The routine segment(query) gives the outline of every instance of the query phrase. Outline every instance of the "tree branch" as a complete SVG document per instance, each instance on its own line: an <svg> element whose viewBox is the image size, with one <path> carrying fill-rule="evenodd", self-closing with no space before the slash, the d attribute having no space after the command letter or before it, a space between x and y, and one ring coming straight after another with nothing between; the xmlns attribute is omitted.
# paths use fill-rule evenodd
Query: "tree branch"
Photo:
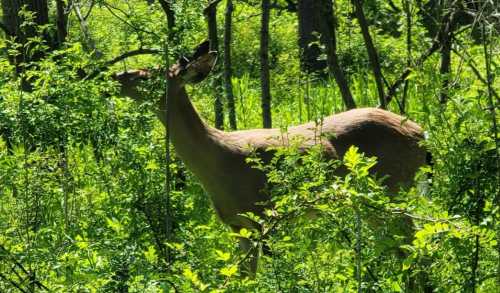
<svg viewBox="0 0 500 293"><path fill-rule="evenodd" d="M115 17L122 22L131 28L137 32L135 33L141 32L153 35L159 38L160 38L160 36L154 32L152 31L147 30L135 25L128 21L126 20L130 18L131 18L129 14L121 9L110 4L105 2L103 2L104 7ZM124 18L118 15L114 10L118 11L126 17Z"/></svg>
<svg viewBox="0 0 500 293"><path fill-rule="evenodd" d="M91 13L94 6L95 6L95 2L96 1L92 0L89 8L87 12L83 18L85 20L87 20Z"/></svg>
<svg viewBox="0 0 500 293"><path fill-rule="evenodd" d="M392 0L388 0L387 2L390 7L391 7L392 11L392 12L396 13L400 13L401 11L401 9L400 8L396 6Z"/></svg>
<svg viewBox="0 0 500 293"><path fill-rule="evenodd" d="M21 286L14 281L6 277L4 274L0 273L0 278L1 278L10 283L13 287L17 289L21 292L24 293L28 293L28 291L24 290Z"/></svg>
<svg viewBox="0 0 500 293"><path fill-rule="evenodd" d="M324 36L327 54L328 69L335 79L338 86L345 106L349 109L357 108L348 84L347 80L341 67L339 59L337 53L337 35L335 24L336 10L334 10L332 5L327 0L326 2L328 6L324 6L321 14L325 21L327 27L324 31L325 35Z"/></svg>
<svg viewBox="0 0 500 293"><path fill-rule="evenodd" d="M392 85L389 89L385 97L386 106L391 101L399 87L403 84L415 67L421 66L427 59L429 57L439 49L442 47L442 42L443 36L448 35L453 27L454 22L456 21L456 16L459 9L454 9L457 2L456 0L451 6L452 10L449 17L447 22L443 23L442 24L440 29L433 41L431 47L418 58L415 62L414 66L407 67L396 81Z"/></svg>
<svg viewBox="0 0 500 293"><path fill-rule="evenodd" d="M138 49L127 52L124 53L108 61L107 61L96 70L91 73L84 78L85 79L90 79L94 78L101 72L107 69L111 66L127 58L140 55L151 54L157 54L161 53L161 50L156 49L140 48Z"/></svg>
<svg viewBox="0 0 500 293"><path fill-rule="evenodd" d="M398 89L408 77L415 67L419 67L420 66L424 63L427 58L437 51L440 47L439 41L435 40L430 48L419 57L415 63L415 65L411 67L407 67L400 76L392 85L389 89L387 94L385 97L385 101L387 105L389 104Z"/></svg>
<svg viewBox="0 0 500 293"><path fill-rule="evenodd" d="M152 54L157 54L161 53L161 50L156 49L140 48L139 49L133 50L122 54L106 62L105 65L108 67L127 58L139 55Z"/></svg>
<svg viewBox="0 0 500 293"><path fill-rule="evenodd" d="M83 17L79 7L75 2L72 7L75 13L80 24L80 25L85 43L84 42L84 47L87 51L91 51L91 54L97 59L98 59L102 56L102 52L99 51L96 46L95 42L92 37L86 21L84 17Z"/></svg>

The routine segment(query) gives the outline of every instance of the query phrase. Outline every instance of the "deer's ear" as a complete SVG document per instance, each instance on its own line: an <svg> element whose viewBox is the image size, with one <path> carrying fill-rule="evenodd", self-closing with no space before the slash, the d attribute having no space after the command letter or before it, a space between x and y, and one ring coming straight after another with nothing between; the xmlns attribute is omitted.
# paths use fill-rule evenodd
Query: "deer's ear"
<svg viewBox="0 0 500 293"><path fill-rule="evenodd" d="M187 77L186 81L190 83L198 83L204 80L209 74L213 68L216 62L217 58L217 52L209 51L195 59L187 65L186 70L187 72L186 77Z"/></svg>
<svg viewBox="0 0 500 293"><path fill-rule="evenodd" d="M192 56L189 60L193 61L210 52L210 42L211 41L207 40L203 42L196 47Z"/></svg>
<svg viewBox="0 0 500 293"><path fill-rule="evenodd" d="M177 63L178 67L181 72L185 70L187 70L186 69L190 63L196 62L199 58L201 58L210 52L210 41L206 40L200 44L195 48L194 52L189 58L185 56L181 56L178 60Z"/></svg>
<svg viewBox="0 0 500 293"><path fill-rule="evenodd" d="M217 52L213 51L210 51L210 43L207 41L205 41L196 48L191 58L181 58L178 62L177 70L177 75L181 78L187 83L197 83L202 81L208 76L215 64L217 59Z"/></svg>
<svg viewBox="0 0 500 293"><path fill-rule="evenodd" d="M197 83L202 81L207 77L214 66L216 62L217 58L217 52L213 51L210 51L210 43L207 41L205 41L196 48L191 58L181 57L177 62L177 63L170 68L168 75L171 78L177 77L181 78L184 82L189 83Z"/></svg>

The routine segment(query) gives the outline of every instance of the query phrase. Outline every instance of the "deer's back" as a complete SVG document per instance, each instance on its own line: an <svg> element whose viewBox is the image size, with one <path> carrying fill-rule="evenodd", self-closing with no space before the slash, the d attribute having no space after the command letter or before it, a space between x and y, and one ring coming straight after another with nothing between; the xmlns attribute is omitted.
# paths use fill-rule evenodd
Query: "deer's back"
<svg viewBox="0 0 500 293"><path fill-rule="evenodd" d="M342 158L351 145L356 146L368 156L376 156L379 160L373 171L382 176L389 176L385 182L390 189L396 191L399 184L410 185L417 168L425 163L425 150L418 145L419 141L423 139L422 129L415 123L391 112L375 108L363 108L352 110L326 117L321 121L313 122L291 127L284 131L277 129L258 129L232 132L227 134L225 139L235 152L239 152L246 156L250 155L253 150L261 150L263 154L268 147L286 145L298 142L300 147L306 148L319 143L323 145L326 153L333 158Z"/></svg>

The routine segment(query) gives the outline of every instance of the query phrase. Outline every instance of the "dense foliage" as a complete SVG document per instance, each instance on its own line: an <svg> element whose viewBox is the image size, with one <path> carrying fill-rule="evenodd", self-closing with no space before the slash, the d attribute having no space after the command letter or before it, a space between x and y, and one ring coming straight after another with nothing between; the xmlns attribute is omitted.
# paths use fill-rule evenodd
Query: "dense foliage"
<svg viewBox="0 0 500 293"><path fill-rule="evenodd" d="M324 161L318 147L302 153L293 145L274 150L275 156L268 165L253 157L248 163L266 172L274 206L264 217L245 215L263 224L264 230L232 232L218 220L200 184L172 151L166 165L165 130L154 114L157 99L163 98L165 85L160 74L140 86L146 98L140 103L119 96L118 85L109 75L132 68L163 68L205 38L204 1L171 0L176 17L175 29L168 27L159 1L69 1L88 14L86 34L74 12L69 13L68 36L63 46L53 49L40 37L33 37L22 46L4 33L0 38L0 292L264 292L396 292L423 291L429 285L439 292L494 292L500 287L500 232L498 122L498 101L500 65L499 23L494 11L470 12L472 21L461 23L455 36L450 74L439 74L439 55L432 55L415 69L388 108L421 124L428 134L424 144L432 155L432 165L421 168L414 187L391 195L382 186L383 178L374 178L369 172L377 158L367 158L354 147L339 161ZM282 128L346 110L334 79L326 74L306 74L300 71L296 13L283 8L291 1L274 1L270 29L271 94L274 127ZM430 46L436 29L430 27L429 1L365 1L366 14L387 82L393 81ZM261 124L258 37L260 26L258 1L236 1L233 15L232 80L239 129L259 128ZM378 105L378 98L365 47L350 1L336 0L337 52L358 107ZM188 89L200 115L213 126L213 96L222 92L220 67L208 80ZM237 250L237 238L251 238L256 249L264 252L256 279L240 278L239 266L248 256ZM159 54L134 56L115 63L107 62L120 54L138 48L154 48ZM42 58L15 65L16 45ZM52 26L36 27L28 10L22 10L27 20L23 28L49 34L56 29ZM335 177L331 169L344 163L350 171L346 177ZM450 80L446 103L439 102L444 78ZM218 17L221 40L224 16L223 3L219 4ZM410 33L404 8L409 2L412 21ZM404 221L411 221L415 227L411 232L404 228ZM89 37L97 45L94 51L89 44ZM30 89L23 86L28 80Z"/></svg>

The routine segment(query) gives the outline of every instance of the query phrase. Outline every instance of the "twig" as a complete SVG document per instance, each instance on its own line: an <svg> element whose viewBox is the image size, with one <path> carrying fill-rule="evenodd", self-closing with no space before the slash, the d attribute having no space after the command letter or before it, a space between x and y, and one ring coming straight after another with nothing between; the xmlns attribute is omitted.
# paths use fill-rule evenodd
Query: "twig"
<svg viewBox="0 0 500 293"><path fill-rule="evenodd" d="M348 233L343 229L342 230L341 228L340 233L350 247L351 247L352 243L352 241L350 238ZM376 283L378 280L378 279L375 275L375 274L368 265L366 268L366 269L372 280L373 281ZM333 217L329 220L331 220L338 226L340 226L340 223L335 219L337 218Z"/></svg>
<svg viewBox="0 0 500 293"><path fill-rule="evenodd" d="M155 49L143 48L139 48L122 54L106 62L105 65L108 67L125 59L131 57L140 55L151 54L157 54L161 53L161 50Z"/></svg>
<svg viewBox="0 0 500 293"><path fill-rule="evenodd" d="M153 32L134 25L115 13L114 9L115 10L116 10L123 14L128 18L129 18L129 14L119 8L113 6L105 2L103 2L104 7L115 17L122 22L137 32L143 32L149 34L151 34L160 39L162 38L157 34Z"/></svg>
<svg viewBox="0 0 500 293"><path fill-rule="evenodd" d="M272 101L270 79L269 50L269 33L270 11L269 5L271 0L263 0L261 4L261 9L262 13L261 17L260 38L259 57L260 55L260 70L261 92L261 105L263 128L272 128L272 120L271 105Z"/></svg>
<svg viewBox="0 0 500 293"><path fill-rule="evenodd" d="M386 104L389 104L392 99L394 96L397 90L403 83L414 69L415 67L419 67L420 66L424 63L426 59L438 50L440 46L439 41L435 40L434 41L431 47L418 58L413 67L407 67L400 76L392 85L389 89L389 90L385 98Z"/></svg>
<svg viewBox="0 0 500 293"><path fill-rule="evenodd" d="M11 285L15 287L15 288L24 293L28 293L28 291L27 291L22 288L21 289L21 285L16 283L16 282L6 277L4 274L0 273L0 278L4 279L5 280L10 283L11 283Z"/></svg>
<svg viewBox="0 0 500 293"><path fill-rule="evenodd" d="M406 44L407 62L406 66L409 67L412 63L412 26L413 28L412 10L410 0L403 0L403 7L406 18ZM407 100L409 81L405 80L403 88L403 94L401 98L401 101L397 99L398 106L402 115L406 114L405 105Z"/></svg>
<svg viewBox="0 0 500 293"><path fill-rule="evenodd" d="M412 219L429 222L436 223L446 223L455 228L459 230L463 230L464 229L450 220L457 219L460 217L456 217L449 219L438 219L412 214L408 212L405 210L393 209L395 210L389 211L386 210L382 212L389 212L392 214L400 214L408 217Z"/></svg>
<svg viewBox="0 0 500 293"><path fill-rule="evenodd" d="M486 77L488 93L488 99L489 109L492 121L491 129L495 143L496 149L496 154L495 152L496 160L497 170L500 170L500 159L499 161L500 153L500 148L498 136L497 116L496 113L495 103L492 97L494 92L493 87L493 81L494 77L491 72L492 54L492 44L489 44L489 48L486 40L485 23L484 18L482 24L483 49L486 68ZM500 252L500 243L498 242L500 239L500 231L497 227L496 235L497 239L497 252ZM500 200L498 192L497 192L493 199L494 204L498 204ZM498 171L496 175L497 181L497 187L500 180L500 171ZM499 275L500 266L500 262L497 258L497 275ZM500 285L500 276L497 276L497 285ZM491 32L489 33L490 40L492 39Z"/></svg>
<svg viewBox="0 0 500 293"><path fill-rule="evenodd" d="M358 284L358 292L361 293L362 291L362 257L361 253L362 253L361 249L362 231L361 217L359 209L355 206L356 222L356 242L355 246L356 260L356 277Z"/></svg>
<svg viewBox="0 0 500 293"><path fill-rule="evenodd" d="M458 51L457 49L453 48L452 47L452 51L459 57L464 60L471 69L476 76L481 82L487 86L488 84L487 80L483 77L477 68L475 64L475 61L469 56L465 56ZM491 94L498 100L500 100L500 96L498 94L495 90L496 89L491 88Z"/></svg>
<svg viewBox="0 0 500 293"><path fill-rule="evenodd" d="M164 135L165 151L165 183L166 209L165 219L166 237L167 241L171 241L172 237L172 218L170 208L171 210L171 188L172 176L170 164L171 164L171 152L170 143L171 125L170 121L171 111L169 111L169 95L170 83L166 82L164 90L164 98L163 96L166 111L165 114L165 118L166 122ZM169 51L171 43L165 42L164 45L164 61L165 67L168 71L170 67ZM172 263L171 250L167 244L166 250L168 265L167 269L172 267Z"/></svg>
<svg viewBox="0 0 500 293"><path fill-rule="evenodd" d="M0 245L0 249L1 249L6 252L8 256L10 256L11 261L13 262L15 266L16 266L23 271L23 273L33 279L32 282L34 284L38 286L39 288L44 289L48 291L50 291L48 288L39 281L35 279L34 278L30 272L19 262L15 259L13 257L9 251L1 244Z"/></svg>
<svg viewBox="0 0 500 293"><path fill-rule="evenodd" d="M234 23L237 23L249 21L252 18L259 17L263 14L259 12L256 13L252 14L251 14L245 17L240 18L235 20Z"/></svg>
<svg viewBox="0 0 500 293"><path fill-rule="evenodd" d="M401 11L401 9L395 5L395 4L392 0L388 0L387 2L390 7L391 7L392 11L392 12L396 13L400 13Z"/></svg>

